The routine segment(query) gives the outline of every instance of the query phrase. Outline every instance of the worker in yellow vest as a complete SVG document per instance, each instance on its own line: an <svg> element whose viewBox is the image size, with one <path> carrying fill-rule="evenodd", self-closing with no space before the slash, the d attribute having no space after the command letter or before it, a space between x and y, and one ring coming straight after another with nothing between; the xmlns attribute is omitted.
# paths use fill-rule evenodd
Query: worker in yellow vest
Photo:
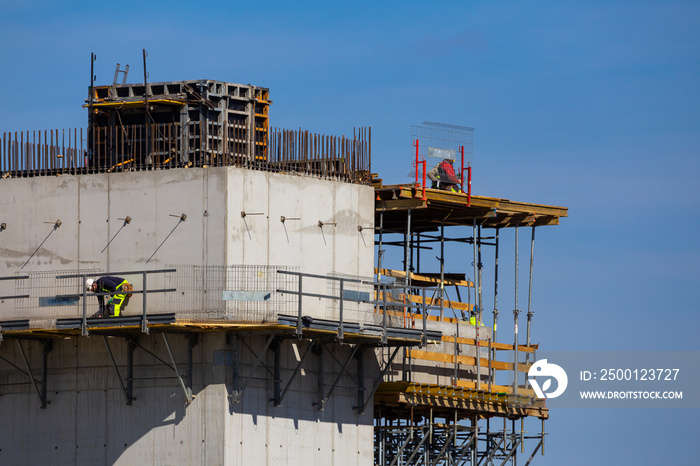
<svg viewBox="0 0 700 466"><path fill-rule="evenodd" d="M477 314L476 312L472 312L469 321L470 324L476 326L477 324ZM479 322L480 326L484 326L483 322Z"/></svg>
<svg viewBox="0 0 700 466"><path fill-rule="evenodd" d="M116 317L121 315L122 309L128 305L129 298L133 295L129 292L133 290L133 286L126 280L120 277L110 276L103 276L96 280L88 278L86 281L86 287L88 291L95 293L116 293L113 295L98 295L99 311L91 317Z"/></svg>

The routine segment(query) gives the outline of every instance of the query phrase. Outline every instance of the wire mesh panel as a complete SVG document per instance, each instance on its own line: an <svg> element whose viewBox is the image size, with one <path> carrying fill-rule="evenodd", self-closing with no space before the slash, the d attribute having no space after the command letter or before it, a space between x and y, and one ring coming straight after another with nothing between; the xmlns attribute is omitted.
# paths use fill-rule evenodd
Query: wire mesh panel
<svg viewBox="0 0 700 466"><path fill-rule="evenodd" d="M415 163L416 155L415 148L417 144L418 160L426 160L426 170L428 171L445 159L456 161L456 166L462 163L462 155L464 166L471 164L473 155L473 128L434 122L424 121L421 126L412 125L411 130L412 142L414 150L411 156ZM413 177L417 174L415 165L408 176ZM422 170L419 174L422 178Z"/></svg>
<svg viewBox="0 0 700 466"><path fill-rule="evenodd" d="M371 283L373 279L370 277L363 277L336 273L332 273L328 276L342 279L343 317L343 321L362 323L374 323L374 306L372 303L375 294L374 287ZM327 279L327 294L330 296L336 296L339 298L327 298L327 303L326 318L333 320L340 320L340 312L341 280Z"/></svg>
<svg viewBox="0 0 700 466"><path fill-rule="evenodd" d="M74 297L65 298L61 296L72 295L83 291L84 283L80 277L67 279L57 279L56 276L88 273L101 273L103 269L83 269L79 270L59 270L21 273L17 275L28 275L27 279L16 281L16 294L30 296L15 302L15 319L30 319L30 328L53 328L55 319L82 317L82 302L80 298ZM92 314L97 310L92 308L87 311Z"/></svg>
<svg viewBox="0 0 700 466"><path fill-rule="evenodd" d="M258 323L276 321L278 314L288 314L294 312L296 296L277 292L280 289L296 289L298 281L296 276L277 273L278 270L297 271L298 267L266 266L185 266L177 265L177 273L170 275L168 287L176 288L178 292L168 295L168 307L177 313L178 318L198 320L224 320L228 321Z"/></svg>

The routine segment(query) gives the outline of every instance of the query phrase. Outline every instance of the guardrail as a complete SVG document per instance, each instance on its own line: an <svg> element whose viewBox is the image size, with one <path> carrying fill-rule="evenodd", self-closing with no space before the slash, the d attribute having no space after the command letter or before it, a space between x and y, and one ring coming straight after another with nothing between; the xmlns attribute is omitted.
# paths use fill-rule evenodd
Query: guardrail
<svg viewBox="0 0 700 466"><path fill-rule="evenodd" d="M281 270L277 270L277 273L296 276L298 280L298 290L277 289L277 292L297 295L297 327L295 332L298 336L302 336L304 316L303 312L303 297L311 297L338 300L339 304L338 340L342 341L345 337L345 329L346 323L344 313L345 302L366 303L375 306L375 311L381 307L382 317L382 343L386 345L388 337L387 312L390 307L402 306L405 310L412 309L421 309L423 315L427 315L430 309L440 309L440 306L427 305L426 292L438 290L432 287L421 287L423 299L421 303L406 302L402 303L397 303L387 299L390 294L390 290L406 290L407 286L392 283L371 281L354 278L339 277ZM324 294L304 291L305 278L334 281L339 284L339 294ZM347 283L367 285L373 287L373 296L366 299L359 299L345 292ZM427 319L423 319L421 343L424 347L427 342ZM404 328L406 322L404 318ZM411 287L415 289L419 287Z"/></svg>
<svg viewBox="0 0 700 466"><path fill-rule="evenodd" d="M141 329L143 333L148 333L147 306L147 295L150 293L164 293L177 291L174 288L149 290L147 288L147 275L176 272L176 269L163 269L159 270L147 270L109 273L89 273L62 275L56 276L56 279L64 279L79 278L82 285L82 292L79 294L71 294L57 295L56 298L61 299L82 298L82 316L81 331L84 336L88 335L87 324L87 299L88 293L85 282L88 277L96 277L109 275L118 276L128 276L141 275L143 290L133 290L128 292L132 294L142 294L143 306L143 312L141 320ZM99 296L110 296L125 293L121 291L114 292L89 293L92 295Z"/></svg>
<svg viewBox="0 0 700 466"><path fill-rule="evenodd" d="M11 280L20 280L27 279L30 277L27 275L23 275L21 276L10 276L0 277L0 281ZM26 294L24 295L23 295L0 296L0 300L22 299L30 297L28 296L30 295Z"/></svg>

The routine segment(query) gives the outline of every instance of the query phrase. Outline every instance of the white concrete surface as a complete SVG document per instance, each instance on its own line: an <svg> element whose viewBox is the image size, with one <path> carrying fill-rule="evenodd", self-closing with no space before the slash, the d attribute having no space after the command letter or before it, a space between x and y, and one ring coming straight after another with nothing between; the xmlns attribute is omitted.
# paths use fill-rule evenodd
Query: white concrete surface
<svg viewBox="0 0 700 466"><path fill-rule="evenodd" d="M318 274L340 273L355 276L373 276L373 237L363 238L358 226L373 227L374 210L373 189L369 187L302 176L278 174L232 167L220 167L89 175L8 179L0 181L0 222L7 223L7 229L0 232L0 277L28 272L97 269L112 273L124 271L161 269L171 265L223 266L228 265L255 265L296 266L302 272ZM304 298L305 315L327 317L325 303L317 298ZM0 302L0 320L21 318L14 309L14 301ZM149 296L149 312L167 312L164 295ZM311 280L306 291L326 293L325 281ZM0 282L0 296L14 295L14 282ZM141 299L132 299L126 314L141 314ZM64 309L47 309L47 317L66 317ZM164 277L151 276L149 286L164 284ZM141 278L133 275L130 280L140 289ZM127 226L122 219L128 216L133 220ZM53 222L61 220L61 226L54 230ZM182 213L188 217L182 223L179 218ZM52 289L36 291L50 294ZM282 223L281 216L291 219Z"/></svg>
<svg viewBox="0 0 700 466"><path fill-rule="evenodd" d="M281 406L276 408L271 402L273 383L267 368L259 366L238 403L230 403L228 398L233 382L232 365L215 365L215 351L231 351L222 334L205 333L193 350L193 401L189 406L176 379L144 379L174 375L170 369L138 347L134 354L134 402L129 407L101 337L53 340L53 348L48 357L48 407L41 410L39 397L25 375L4 362L0 366L0 407L4 420L0 425L0 464L27 465L85 465L106 464L129 465L222 465L226 464L283 465L373 465L373 433L372 410L361 416L353 410L357 397L353 380L344 374L335 394L321 412L312 405L317 401L318 359L314 354L309 355ZM297 363L290 340L281 345L283 388ZM170 334L169 339L182 374L186 372L187 343L184 336ZM121 338L108 338L122 377L126 374L126 342ZM139 337L139 343L163 359L169 360L160 334ZM40 378L42 347L38 342L25 342L24 347L35 375ZM15 342L6 339L0 346L0 356L21 366L21 357ZM374 354L369 350L365 355L365 386L370 386L377 373ZM339 370L338 364L325 353L326 385L327 391ZM248 375L255 357L241 344L241 377ZM266 338L246 336L246 340L257 353L261 351ZM332 349L342 361L350 349L335 345ZM270 352L264 361L272 371L272 356ZM354 376L355 364L351 363L349 369ZM298 343L304 349L307 342Z"/></svg>

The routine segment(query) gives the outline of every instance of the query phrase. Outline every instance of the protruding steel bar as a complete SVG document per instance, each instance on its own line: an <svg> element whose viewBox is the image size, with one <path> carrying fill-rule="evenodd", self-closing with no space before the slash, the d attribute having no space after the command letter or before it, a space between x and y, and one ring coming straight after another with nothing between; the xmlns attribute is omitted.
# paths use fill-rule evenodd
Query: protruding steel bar
<svg viewBox="0 0 700 466"><path fill-rule="evenodd" d="M23 269L30 261L43 245L54 232L61 226L62 222L58 220L53 224L53 228L41 243L36 249L22 266L21 269Z"/></svg>

